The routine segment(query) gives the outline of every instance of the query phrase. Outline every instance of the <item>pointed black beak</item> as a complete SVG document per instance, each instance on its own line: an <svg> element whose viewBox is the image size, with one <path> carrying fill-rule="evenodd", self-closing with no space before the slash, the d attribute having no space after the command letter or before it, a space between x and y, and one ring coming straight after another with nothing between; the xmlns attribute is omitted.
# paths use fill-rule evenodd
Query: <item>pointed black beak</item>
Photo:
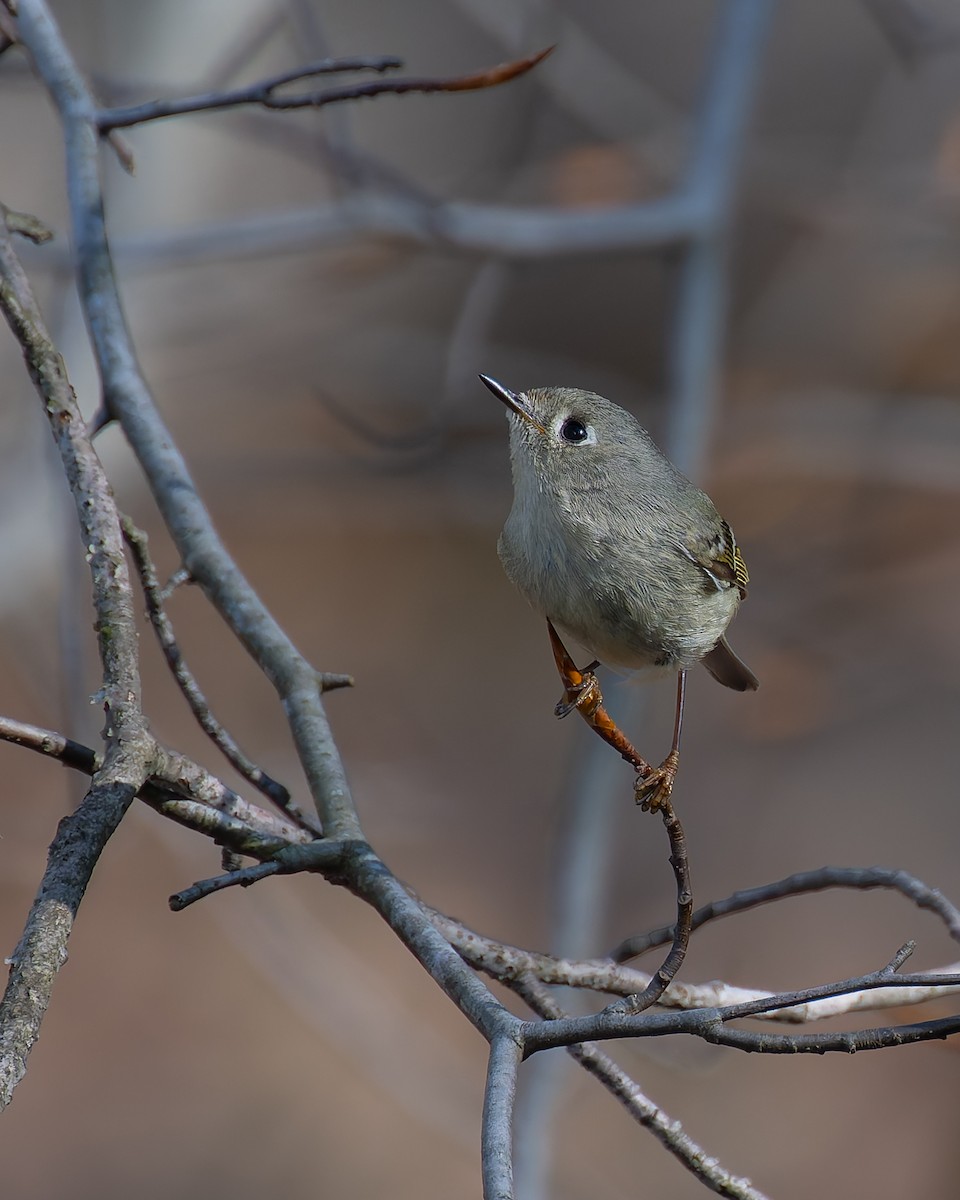
<svg viewBox="0 0 960 1200"><path fill-rule="evenodd" d="M525 394L514 392L492 378L481 373L479 377L486 387L514 413L535 426L542 433L546 432L534 414Z"/></svg>

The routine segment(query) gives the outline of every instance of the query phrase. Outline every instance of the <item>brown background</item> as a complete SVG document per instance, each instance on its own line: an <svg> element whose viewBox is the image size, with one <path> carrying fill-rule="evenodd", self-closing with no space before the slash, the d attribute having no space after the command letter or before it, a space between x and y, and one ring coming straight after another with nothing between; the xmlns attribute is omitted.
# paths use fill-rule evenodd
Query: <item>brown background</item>
<svg viewBox="0 0 960 1200"><path fill-rule="evenodd" d="M604 205L663 192L683 161L712 24L709 3L566 4L514 12L467 1L319 5L315 15L333 53L398 53L416 74L465 71L560 40L538 77L491 94L382 100L320 115L211 114L131 131L138 176L129 180L106 155L109 212L142 363L230 549L288 631L320 668L353 672L359 687L328 702L367 833L393 869L431 903L492 935L543 949L551 944L553 880L587 731L551 718L557 687L542 626L502 577L493 546L510 499L504 416L473 376L483 369L518 387L549 382L593 387L630 406L660 435L668 420L663 353L676 274L672 253L530 263L506 271L482 349L448 363L450 337L478 261L364 238L226 258L157 251L157 234L319 203L337 193L315 139L319 128L440 196ZM866 4L784 0L767 50L742 173L720 411L704 479L745 549L754 583L733 640L763 682L757 697L725 693L701 673L692 683L678 805L686 821L698 901L826 863L902 865L959 900L957 775L960 300L960 87L949 5L916 5L934 24L930 50L906 60ZM374 916L353 899L313 879L274 880L171 915L166 895L218 869L211 847L144 810L132 810L94 876L31 1068L0 1128L7 1196L476 1196L484 1046ZM624 1046L621 1060L709 1152L780 1200L819 1194L954 1197L956 1047L936 1044L847 1058L762 1059L679 1041ZM0 711L95 741L97 676L81 557L36 402L8 338L3 339ZM725 922L696 936L683 977L773 988L797 987L874 969L915 936L917 967L950 961L955 953L933 919L884 894L812 897ZM266 4L86 3L56 6L83 68L138 97L198 87L269 8ZM570 1072L558 1101L552 1196L702 1195L700 1187L586 1078ZM189 659L218 714L253 756L303 794L294 757L272 693L194 594L178 594L170 608ZM75 778L6 746L0 795L0 945L13 949L57 820L78 794ZM612 808L612 854L596 951L671 916L671 886L662 829L632 806L626 774L596 809ZM66 229L58 128L44 97L8 54L0 64L3 200ZM87 412L97 407L96 384L61 258L66 236L27 257ZM144 633L146 708L158 736L218 769ZM176 566L131 458L111 431L99 443L124 507L151 531L164 570ZM266 35L243 79L317 56L302 32ZM670 685L655 687L638 741L654 757L669 739ZM342 407L391 443L360 436L333 411ZM610 682L614 706L635 685Z"/></svg>

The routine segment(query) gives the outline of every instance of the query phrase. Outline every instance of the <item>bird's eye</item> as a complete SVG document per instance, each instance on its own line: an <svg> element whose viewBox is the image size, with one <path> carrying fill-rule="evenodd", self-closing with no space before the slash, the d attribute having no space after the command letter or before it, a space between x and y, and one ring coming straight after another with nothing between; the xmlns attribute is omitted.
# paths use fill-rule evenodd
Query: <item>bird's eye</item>
<svg viewBox="0 0 960 1200"><path fill-rule="evenodd" d="M564 420L560 428L560 436L564 441L574 444L582 443L588 439L588 431L585 425L577 418L571 417Z"/></svg>

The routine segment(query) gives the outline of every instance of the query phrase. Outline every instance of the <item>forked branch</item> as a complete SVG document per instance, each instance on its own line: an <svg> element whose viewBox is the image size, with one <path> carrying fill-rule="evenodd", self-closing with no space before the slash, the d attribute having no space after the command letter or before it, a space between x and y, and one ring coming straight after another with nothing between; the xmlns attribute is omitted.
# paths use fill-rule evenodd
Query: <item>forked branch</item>
<svg viewBox="0 0 960 1200"><path fill-rule="evenodd" d="M384 72L402 66L401 60L388 56L377 58L329 59L275 75L245 87L228 91L206 93L174 100L159 100L129 107L98 109L95 120L101 133L178 115L255 105L274 110L286 111L305 108L318 108L336 103L388 94L455 92L482 90L510 81L529 71L551 53L553 46L539 53L470 74L449 78L403 78L385 79L298 93L278 93L281 87L323 74L368 71Z"/></svg>

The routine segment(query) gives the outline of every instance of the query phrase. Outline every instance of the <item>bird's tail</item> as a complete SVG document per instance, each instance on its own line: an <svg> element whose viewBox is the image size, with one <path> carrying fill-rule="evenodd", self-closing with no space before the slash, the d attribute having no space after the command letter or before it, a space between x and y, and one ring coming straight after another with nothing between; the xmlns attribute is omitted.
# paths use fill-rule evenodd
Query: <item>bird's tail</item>
<svg viewBox="0 0 960 1200"><path fill-rule="evenodd" d="M732 650L724 637L717 644L702 660L705 667L718 682L734 690L740 691L757 690L759 682L751 670Z"/></svg>

